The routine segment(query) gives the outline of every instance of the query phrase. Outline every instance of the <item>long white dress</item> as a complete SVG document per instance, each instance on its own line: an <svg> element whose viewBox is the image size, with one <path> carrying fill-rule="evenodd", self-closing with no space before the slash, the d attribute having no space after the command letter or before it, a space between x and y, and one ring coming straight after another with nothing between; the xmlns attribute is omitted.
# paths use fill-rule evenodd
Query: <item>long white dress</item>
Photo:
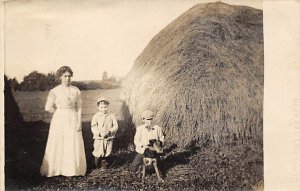
<svg viewBox="0 0 300 191"><path fill-rule="evenodd" d="M50 90L47 100L45 108L46 111L54 111L49 130L48 138L44 157L40 171L42 176L46 176L48 177L61 175L68 176L76 176L85 175L87 166L82 133L81 131L77 131L76 127L78 119L77 110L82 107L81 92L77 87L71 86L67 87L67 86L60 85Z"/></svg>

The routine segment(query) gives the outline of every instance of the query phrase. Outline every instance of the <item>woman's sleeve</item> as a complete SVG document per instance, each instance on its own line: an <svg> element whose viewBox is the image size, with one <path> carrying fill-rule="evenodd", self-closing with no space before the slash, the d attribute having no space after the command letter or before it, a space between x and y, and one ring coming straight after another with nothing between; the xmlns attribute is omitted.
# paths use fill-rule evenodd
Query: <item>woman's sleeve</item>
<svg viewBox="0 0 300 191"><path fill-rule="evenodd" d="M56 109L55 105L55 101L56 97L53 91L54 90L50 90L49 94L48 95L45 107L45 110L51 113L53 113Z"/></svg>
<svg viewBox="0 0 300 191"><path fill-rule="evenodd" d="M116 119L114 115L111 115L113 125L110 131L112 132L110 133L114 136L116 133L118 129L118 124Z"/></svg>
<svg viewBox="0 0 300 191"><path fill-rule="evenodd" d="M77 95L77 99L76 106L77 110L82 109L82 101L81 92L82 91L78 90Z"/></svg>

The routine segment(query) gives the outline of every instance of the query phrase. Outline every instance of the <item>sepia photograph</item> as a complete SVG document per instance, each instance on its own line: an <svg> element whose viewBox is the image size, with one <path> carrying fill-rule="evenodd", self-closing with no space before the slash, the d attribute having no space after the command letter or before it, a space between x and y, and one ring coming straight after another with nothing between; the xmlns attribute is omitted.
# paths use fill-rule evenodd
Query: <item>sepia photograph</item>
<svg viewBox="0 0 300 191"><path fill-rule="evenodd" d="M251 190L260 191L264 190L264 113L265 67L263 2L259 0L113 0L28 0L6 0L4 4L4 56L4 83L5 182L5 190Z"/></svg>

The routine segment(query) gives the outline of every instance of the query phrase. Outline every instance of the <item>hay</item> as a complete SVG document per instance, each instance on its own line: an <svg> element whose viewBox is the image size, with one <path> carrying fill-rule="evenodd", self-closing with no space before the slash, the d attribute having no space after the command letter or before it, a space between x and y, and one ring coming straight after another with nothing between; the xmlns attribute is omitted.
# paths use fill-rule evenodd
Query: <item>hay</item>
<svg viewBox="0 0 300 191"><path fill-rule="evenodd" d="M257 142L262 143L263 109L263 76L264 72L263 59L263 26L262 11L243 6L233 6L222 3L211 3L207 4L200 4L187 11L163 29L160 33L155 36L136 60L134 65L124 81L125 86L123 94L123 98L126 102L136 125L140 124L140 113L145 109L153 109L156 113L155 122L162 126L169 140L177 143L181 146L186 146L194 142L210 141L217 144L232 142Z"/></svg>

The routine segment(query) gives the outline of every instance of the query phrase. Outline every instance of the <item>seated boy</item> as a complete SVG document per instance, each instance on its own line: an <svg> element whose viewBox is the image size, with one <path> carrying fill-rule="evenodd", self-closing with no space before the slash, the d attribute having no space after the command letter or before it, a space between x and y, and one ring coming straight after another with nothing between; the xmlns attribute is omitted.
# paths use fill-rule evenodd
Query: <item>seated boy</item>
<svg viewBox="0 0 300 191"><path fill-rule="evenodd" d="M163 135L161 127L157 125L153 125L153 123L154 113L150 110L145 110L142 114L142 120L144 124L136 128L136 133L134 139L134 143L136 147L136 151L137 153L132 163L129 168L130 171L135 173L138 172L139 167L143 162L143 154L149 143L149 140L154 139L160 140L163 144L164 142L164 135Z"/></svg>

